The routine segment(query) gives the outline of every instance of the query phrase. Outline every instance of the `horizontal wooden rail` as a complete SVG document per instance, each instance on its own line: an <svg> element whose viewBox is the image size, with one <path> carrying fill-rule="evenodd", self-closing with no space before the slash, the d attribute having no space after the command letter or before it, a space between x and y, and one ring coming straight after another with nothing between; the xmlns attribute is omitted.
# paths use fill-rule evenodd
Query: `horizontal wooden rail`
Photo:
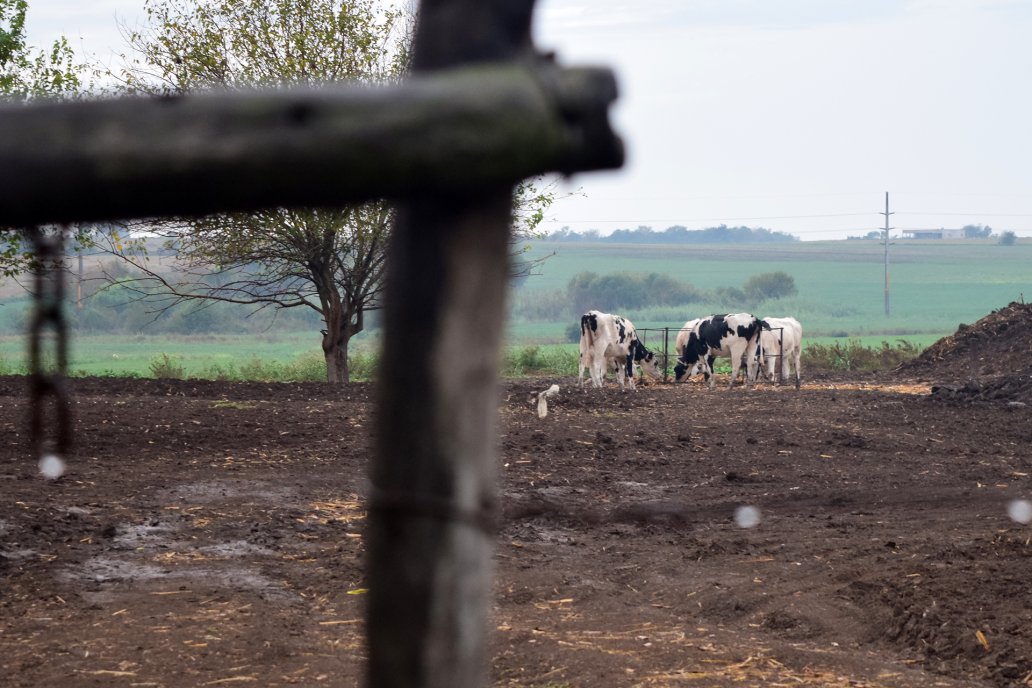
<svg viewBox="0 0 1032 688"><path fill-rule="evenodd" d="M623 160L623 145L608 125L608 105L617 97L613 73L604 69L562 69L542 59L534 64L491 64L434 73L388 87L332 85L317 89L207 93L166 98L134 98L0 107L0 227L165 216L190 216L273 207L334 206L362 200L442 193L471 193L539 174L619 167Z"/></svg>

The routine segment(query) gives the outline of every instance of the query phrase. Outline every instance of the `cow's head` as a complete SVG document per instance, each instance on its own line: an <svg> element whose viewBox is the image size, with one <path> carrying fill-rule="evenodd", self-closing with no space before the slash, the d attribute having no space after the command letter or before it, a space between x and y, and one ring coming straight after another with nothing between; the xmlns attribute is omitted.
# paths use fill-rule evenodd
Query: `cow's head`
<svg viewBox="0 0 1032 688"><path fill-rule="evenodd" d="M779 359L778 355L761 352L763 364L766 369L766 377L772 383L776 381L776 369Z"/></svg>
<svg viewBox="0 0 1032 688"><path fill-rule="evenodd" d="M687 341L679 355L674 369L675 375L675 382L685 381L697 372L704 364L704 353L706 350L706 344L699 337L694 330L689 336Z"/></svg>
<svg viewBox="0 0 1032 688"><path fill-rule="evenodd" d="M662 376L662 372L659 367L658 357L644 346L640 341L636 340L632 343L631 352L631 357L633 357L633 362L638 364L644 372L654 379L660 379Z"/></svg>
<svg viewBox="0 0 1032 688"><path fill-rule="evenodd" d="M636 363L647 373L652 377L659 379L662 376L658 366L658 361L656 355L650 351L635 337L630 342L626 359L624 373L629 378L634 378L634 367Z"/></svg>
<svg viewBox="0 0 1032 688"><path fill-rule="evenodd" d="M677 364L674 369L675 375L675 382L686 381L701 370L705 380L709 379L711 372L710 368L707 366L706 361L702 359L690 364L680 357Z"/></svg>

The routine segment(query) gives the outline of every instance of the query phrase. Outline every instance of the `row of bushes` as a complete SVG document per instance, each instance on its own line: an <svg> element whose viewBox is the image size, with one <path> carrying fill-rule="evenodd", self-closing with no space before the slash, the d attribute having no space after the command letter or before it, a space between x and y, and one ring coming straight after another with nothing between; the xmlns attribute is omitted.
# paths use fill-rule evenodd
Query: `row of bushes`
<svg viewBox="0 0 1032 688"><path fill-rule="evenodd" d="M859 340L849 340L828 345L814 344L805 347L801 359L801 366L804 373L825 372L868 372L891 370L903 363L917 357L921 353L922 347L905 340L899 340L894 344L884 341L877 347L864 346ZM518 377L549 374L560 375L576 375L578 363L578 352L574 349L543 348L536 346L512 347L506 354L502 374L506 377ZM726 359L718 359L717 368L718 372L730 372L730 362Z"/></svg>
<svg viewBox="0 0 1032 688"><path fill-rule="evenodd" d="M779 271L751 276L740 288L727 286L704 290L664 274L619 272L600 275L592 272L581 272L571 278L565 288L546 292L536 291L518 291L514 294L513 313L517 318L532 321L550 321L575 319L588 310L595 309L607 312L616 312L633 317L645 308L674 307L680 313L697 311L689 305L714 304L718 309L712 312L737 312L745 308L754 308L767 301L794 296L798 291L793 278L786 273Z"/></svg>
<svg viewBox="0 0 1032 688"><path fill-rule="evenodd" d="M862 346L857 340L849 340L843 344L838 342L831 345L813 344L804 348L801 365L804 371L808 370L825 372L838 371L856 371L867 372L893 369L904 363L917 357L922 351L921 347L905 340L898 340L894 345L884 340L879 347Z"/></svg>
<svg viewBox="0 0 1032 688"><path fill-rule="evenodd" d="M210 364L197 373L187 375L181 358L163 353L151 360L149 377L160 379L184 379L188 377L225 381L295 382L306 381L317 382L326 380L326 368L324 358L320 352L311 352L297 356L293 362L283 363L253 358L242 363L239 367L232 364ZM353 381L371 380L374 376L378 358L374 354L356 353L348 357L350 377Z"/></svg>
<svg viewBox="0 0 1032 688"><path fill-rule="evenodd" d="M801 364L804 372L869 372L894 369L902 363L917 357L921 352L921 347L905 340L897 340L895 344L884 341L877 347L866 346L856 339L827 345L812 344L804 348ZM568 347L527 345L507 348L499 372L505 378L515 378L550 375L559 376L573 376L577 374L579 354L575 348ZM208 374L196 376L216 379L239 380L321 380L324 376L322 358L316 356L317 360L300 359L298 363L289 365L265 364L257 360L245 364L238 370L223 371L216 368ZM360 354L349 358L353 380L366 380L374 378L378 360L375 354ZM164 363L158 359L152 365L152 377L167 377ZM725 361L717 369L727 373L731 366Z"/></svg>
<svg viewBox="0 0 1032 688"><path fill-rule="evenodd" d="M290 381L325 381L325 363L319 351L300 355L290 363L251 359L240 364L211 364L197 372L188 373L181 357L162 353L151 360L147 377L159 379L180 379L191 378L233 381L285 382ZM805 347L802 358L803 373L843 371L867 372L881 370L890 370L920 354L921 347L901 339L894 344L884 341L877 347L864 346L857 339L829 345L813 344ZM500 371L502 376L508 378L535 376L576 376L579 356L575 347L512 346L505 352ZM358 381L374 379L379 357L371 353L357 353L349 357L351 380ZM0 359L0 375L21 374L27 372ZM730 364L718 361L717 371L727 372ZM119 373L130 378L136 375Z"/></svg>
<svg viewBox="0 0 1032 688"><path fill-rule="evenodd" d="M182 357L165 353L158 354L149 362L147 374L121 371L109 371L100 375L112 377L167 379L202 379L224 381L293 382L309 381L317 382L326 380L326 366L321 352L313 351L296 357L293 361L285 363L252 358L237 365L233 363L223 364L211 363L196 371L188 372ZM374 378L378 358L375 354L357 353L349 356L350 378L355 381L370 380ZM25 375L29 372L24 365L11 363L0 357L0 375ZM95 373L73 370L69 373L73 377L84 377Z"/></svg>

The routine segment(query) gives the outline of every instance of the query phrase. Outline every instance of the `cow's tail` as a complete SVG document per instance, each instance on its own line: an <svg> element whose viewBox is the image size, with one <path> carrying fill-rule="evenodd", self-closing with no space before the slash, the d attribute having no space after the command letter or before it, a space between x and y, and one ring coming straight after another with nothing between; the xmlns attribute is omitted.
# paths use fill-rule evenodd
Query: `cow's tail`
<svg viewBox="0 0 1032 688"><path fill-rule="evenodd" d="M762 342L762 331L773 331L769 324L764 320L757 318L756 322L757 326L755 332L755 352L753 365L755 369L752 375L758 379L760 375L760 371L766 367L766 360ZM750 375L748 363L745 375L748 382Z"/></svg>
<svg viewBox="0 0 1032 688"><path fill-rule="evenodd" d="M591 325L591 314L584 314L581 318L580 360L581 366L587 365L589 351L592 352L594 347L594 330ZM584 371L582 366L581 372Z"/></svg>
<svg viewBox="0 0 1032 688"><path fill-rule="evenodd" d="M753 336L755 337L755 342L750 340L750 345L755 345L755 358L758 362L763 360L762 331L772 331L769 323L762 319L756 318L756 325Z"/></svg>

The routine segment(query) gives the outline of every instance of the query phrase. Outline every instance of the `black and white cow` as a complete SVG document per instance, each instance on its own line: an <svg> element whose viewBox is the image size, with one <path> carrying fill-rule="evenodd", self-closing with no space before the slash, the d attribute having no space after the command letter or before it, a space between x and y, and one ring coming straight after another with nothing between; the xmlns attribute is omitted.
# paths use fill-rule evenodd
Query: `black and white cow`
<svg viewBox="0 0 1032 688"><path fill-rule="evenodd" d="M578 377L580 386L584 385L583 372L588 368L593 387L602 387L605 374L610 366L616 367L616 378L623 390L626 379L631 389L635 389L634 364L638 365L650 375L656 378L661 377L657 357L641 343L631 322L620 316L593 310L581 316L580 358Z"/></svg>
<svg viewBox="0 0 1032 688"><path fill-rule="evenodd" d="M714 315L699 320L691 330L684 345L678 352L678 362L675 368L675 381L687 379L698 370L702 370L711 388L715 387L715 379L712 375L713 360L718 357L731 357L732 373L729 388L733 387L744 356L747 362L745 387L749 388L756 376L760 331L769 327L764 321L745 313Z"/></svg>
<svg viewBox="0 0 1032 688"><path fill-rule="evenodd" d="M677 352L677 356L680 357L692 331L702 319L700 317L692 320L687 321L679 331L675 340L675 351Z"/></svg>
<svg viewBox="0 0 1032 688"><path fill-rule="evenodd" d="M801 383L801 372L800 367L802 343L802 326L795 318L789 317L780 318L768 317L763 320L770 326L770 330L762 330L760 336L760 347L761 357L765 360L767 376L770 381L775 381L776 363L777 358L781 356L782 380L787 380L791 373L791 367L795 368L795 383L797 390Z"/></svg>

